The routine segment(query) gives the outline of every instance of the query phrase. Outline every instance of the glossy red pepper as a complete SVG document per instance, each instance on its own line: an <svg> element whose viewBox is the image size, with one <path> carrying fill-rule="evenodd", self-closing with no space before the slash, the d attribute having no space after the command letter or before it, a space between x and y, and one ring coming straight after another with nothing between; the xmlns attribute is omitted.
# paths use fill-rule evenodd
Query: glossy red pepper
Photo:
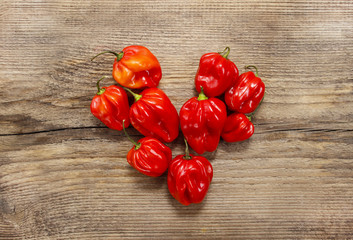
<svg viewBox="0 0 353 240"><path fill-rule="evenodd" d="M204 157L200 156L196 156L189 154L187 146L185 155L179 155L175 157L169 165L167 181L169 190L172 196L182 204L184 205L188 205L192 203L198 203L202 202L207 193L208 189L213 177L213 169L211 163Z"/></svg>
<svg viewBox="0 0 353 240"><path fill-rule="evenodd" d="M161 176L167 169L169 164L172 159L172 153L171 149L159 141L158 139L150 137L145 137L139 140L137 143L129 136L124 127L124 132L128 138L134 145L128 153L127 158L128 163L134 168L143 174L148 176L155 177Z"/></svg>
<svg viewBox="0 0 353 240"><path fill-rule="evenodd" d="M234 85L239 74L239 72L236 66L232 61L227 58L231 49L228 47L221 53L209 53L205 54L201 57L198 70L195 79L196 91L200 92L202 86L206 96L211 97L219 96L225 92L229 88Z"/></svg>
<svg viewBox="0 0 353 240"><path fill-rule="evenodd" d="M257 107L264 95L265 91L265 86L261 79L258 76L258 71L256 67L251 65L246 67L247 68L254 67L256 70L256 74L250 71L242 74L238 77L236 84L228 90L226 91L225 96L225 101L229 109L235 111L239 112L244 114L253 112Z"/></svg>
<svg viewBox="0 0 353 240"><path fill-rule="evenodd" d="M123 129L122 122L125 120L126 127L130 125L129 116L129 104L127 95L123 88L118 86L113 85L108 87L104 87L100 88L99 83L104 77L102 77L97 83L98 92L97 93L92 100L90 107L91 111L94 116L100 120L108 127L112 129L119 130L119 131Z"/></svg>
<svg viewBox="0 0 353 240"><path fill-rule="evenodd" d="M206 151L210 152L215 151L218 145L223 127L227 117L226 107L224 103L220 100L216 98L207 98L201 89L201 92L198 97L194 97L187 101L182 107L180 111L180 119L181 129L185 137L189 144L189 146L199 154L201 154Z"/></svg>
<svg viewBox="0 0 353 240"><path fill-rule="evenodd" d="M226 121L221 135L223 139L227 142L234 142L246 140L252 136L254 132L254 126L252 122L251 121L251 117L249 117L241 113L232 113L232 114L228 116Z"/></svg>
<svg viewBox="0 0 353 240"><path fill-rule="evenodd" d="M161 79L162 75L160 64L155 56L145 47L141 46L133 45L124 48L121 52L117 53L112 51L105 51L97 55L90 60L92 60L96 57L102 54L109 53L113 54L117 57L114 61L112 74L114 79L121 85L125 87L136 89L148 87L157 87Z"/></svg>
<svg viewBox="0 0 353 240"><path fill-rule="evenodd" d="M129 91L135 98L135 102L130 108L130 121L133 127L145 136L149 136L154 137L162 141L167 142L171 142L176 139L179 133L179 119L178 114L174 106L171 102L167 95L160 89L156 88L148 88L141 92L141 94L137 94L128 89L125 90Z"/></svg>

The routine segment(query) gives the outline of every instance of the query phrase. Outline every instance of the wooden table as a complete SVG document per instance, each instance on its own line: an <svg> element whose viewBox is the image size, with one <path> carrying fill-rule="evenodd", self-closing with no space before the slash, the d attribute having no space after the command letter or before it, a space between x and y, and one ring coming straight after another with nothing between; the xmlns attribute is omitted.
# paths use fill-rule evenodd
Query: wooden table
<svg viewBox="0 0 353 240"><path fill-rule="evenodd" d="M0 7L0 191L0 239L353 239L353 105L353 1L270 1L187 1L165 0L160 2L143 0L115 1L74 1L64 0L48 1L2 0ZM232 144L221 141L216 152L204 154L213 164L214 178L205 200L200 204L184 207L169 195L165 177L151 178L141 175L126 163L126 154L132 145L121 132L108 129L90 113L90 102L96 91L96 82L102 75L110 75L113 56L104 55L91 62L90 58L102 50L109 49L118 51L132 43L147 46L159 58L163 71L163 77L159 87L166 92L178 111L185 101L196 94L193 81L201 55L207 52L221 51L226 45L231 48L230 57L243 73L245 64L256 64L266 85L266 97L254 120L255 134L250 140ZM183 153L184 146L181 136L171 145L173 156ZM141 137L136 130L129 128L128 132L137 140ZM107 79L104 84L114 84L113 79Z"/></svg>

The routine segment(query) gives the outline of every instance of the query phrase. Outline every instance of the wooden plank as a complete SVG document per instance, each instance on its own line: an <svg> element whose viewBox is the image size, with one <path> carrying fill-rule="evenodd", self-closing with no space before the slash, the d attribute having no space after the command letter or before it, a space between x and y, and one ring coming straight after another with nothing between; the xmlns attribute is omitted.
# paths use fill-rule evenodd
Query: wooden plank
<svg viewBox="0 0 353 240"><path fill-rule="evenodd" d="M66 0L44 1L4 0L0 8L0 239L276 239L353 239L353 146L352 100L353 86L353 3L349 1L279 1L273 0L240 2L236 1L182 1L168 0L155 3L145 0L121 1L72 1ZM145 45L156 55L162 65L163 77L160 86L172 100L178 110L187 99L195 95L193 80L200 56L208 51L221 51L226 45L231 48L230 57L243 73L242 65L256 64L266 85L266 99L254 118L255 134L249 141L231 144L221 141L217 152L204 154L211 161L214 168L214 179L204 203L187 207L182 206L170 196L166 184L166 175L156 179L142 176L127 164L125 155L132 146L120 132L108 129L90 114L89 105L95 91L95 82L101 76L110 74L113 56L102 56L91 63L90 58L103 49L119 50L131 44ZM182 136L170 145L175 156L183 152ZM142 137L130 127L129 132L135 139ZM114 80L108 79L105 84L113 84Z"/></svg>

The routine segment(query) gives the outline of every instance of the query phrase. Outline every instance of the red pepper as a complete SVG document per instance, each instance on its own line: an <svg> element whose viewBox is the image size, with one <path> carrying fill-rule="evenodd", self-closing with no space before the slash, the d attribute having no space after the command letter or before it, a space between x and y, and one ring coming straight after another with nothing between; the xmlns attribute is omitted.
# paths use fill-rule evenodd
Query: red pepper
<svg viewBox="0 0 353 240"><path fill-rule="evenodd" d="M155 177L161 176L167 169L169 164L172 159L172 152L170 148L165 145L155 138L149 137L145 137L141 139L136 143L126 132L125 128L123 128L125 133L128 138L134 145L128 153L127 158L128 163L134 168L143 174L148 176Z"/></svg>
<svg viewBox="0 0 353 240"><path fill-rule="evenodd" d="M250 65L245 67L248 68L252 67L256 69L256 75L251 71L244 73L239 76L236 84L228 90L225 94L225 101L227 105L230 110L237 111L244 114L253 112L257 107L262 99L264 95L265 90L265 86L261 79L258 76L258 69L254 66Z"/></svg>
<svg viewBox="0 0 353 240"><path fill-rule="evenodd" d="M157 88L147 88L140 94L133 93L130 89L125 89L133 95L135 99L135 103L130 107L130 120L133 127L145 136L149 136L154 137L162 141L167 142L171 142L176 139L179 133L179 119L178 114L174 106L171 102L167 95L161 90Z"/></svg>
<svg viewBox="0 0 353 240"><path fill-rule="evenodd" d="M223 129L222 135L221 135L223 139L227 142L234 142L246 140L252 136L254 132L254 126L251 121L251 117L247 117L247 116L241 113L232 113L232 114L228 116Z"/></svg>
<svg viewBox="0 0 353 240"><path fill-rule="evenodd" d="M226 107L224 103L220 100L216 98L207 98L204 94L201 88L201 92L198 97L194 97L187 101L182 107L180 111L180 119L181 129L191 148L197 152L198 154L202 154L206 151L211 152L217 148L222 130L227 117Z"/></svg>
<svg viewBox="0 0 353 240"><path fill-rule="evenodd" d="M200 92L202 86L206 96L211 97L219 96L225 92L229 88L234 85L239 74L239 72L235 64L227 58L231 49L228 47L221 53L209 53L205 54L201 57L198 70L195 79L196 91Z"/></svg>
<svg viewBox="0 0 353 240"><path fill-rule="evenodd" d="M112 51L105 51L95 56L91 60L102 54L109 53L113 54L117 57L114 61L112 74L114 79L121 85L125 87L136 89L148 87L157 87L162 76L161 68L159 63L157 59L146 47L133 45L124 48L121 52L117 53Z"/></svg>
<svg viewBox="0 0 353 240"><path fill-rule="evenodd" d="M185 155L179 155L175 157L169 165L167 181L169 190L172 196L182 204L184 205L188 205L192 203L198 203L202 202L207 193L208 189L213 177L213 170L212 166L208 160L204 157L200 156L195 156L188 153L187 142L186 144L186 151Z"/></svg>
<svg viewBox="0 0 353 240"><path fill-rule="evenodd" d="M93 115L104 123L109 128L121 131L123 128L122 123L125 119L126 126L130 125L129 116L129 104L127 95L123 88L114 85L107 87L99 88L99 82L106 77L102 77L97 83L98 92L97 93L92 100L90 108Z"/></svg>

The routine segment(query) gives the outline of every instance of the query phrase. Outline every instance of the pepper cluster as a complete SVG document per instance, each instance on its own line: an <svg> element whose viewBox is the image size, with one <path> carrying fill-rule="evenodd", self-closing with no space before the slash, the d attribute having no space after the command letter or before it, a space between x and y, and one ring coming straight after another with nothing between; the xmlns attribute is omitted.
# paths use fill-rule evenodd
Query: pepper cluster
<svg viewBox="0 0 353 240"><path fill-rule="evenodd" d="M157 59L145 46L128 46L118 53L111 51L104 51L93 58L106 53L115 54L112 73L113 77L120 86L114 85L100 88L100 82L104 77L98 80L97 85L98 90L91 103L91 113L108 127L119 131L123 130L128 138L134 145L127 155L127 160L130 165L143 174L153 177L158 177L168 170L167 184L171 195L183 205L202 202L207 193L208 189L213 177L213 169L211 164L204 156L196 156L189 153L188 145L198 154L215 151L221 138L227 142L243 141L251 137L254 132L254 126L251 122L251 118L264 97L265 85L258 76L257 67L250 65L245 68L255 68L256 74L251 71L239 75L238 67L228 58L230 51L228 46L222 53L207 53L201 57L195 80L195 86L200 96L189 99L181 108L179 114L167 95L157 87L162 77L161 67ZM179 124L184 137L186 147L185 154L178 155L172 160L172 150L164 144L174 141L179 136ZM125 130L130 124L145 137L136 142L129 136ZM130 106L128 100L127 91L134 97L135 102ZM139 95L130 89L143 89ZM227 107L231 114L227 115Z"/></svg>

